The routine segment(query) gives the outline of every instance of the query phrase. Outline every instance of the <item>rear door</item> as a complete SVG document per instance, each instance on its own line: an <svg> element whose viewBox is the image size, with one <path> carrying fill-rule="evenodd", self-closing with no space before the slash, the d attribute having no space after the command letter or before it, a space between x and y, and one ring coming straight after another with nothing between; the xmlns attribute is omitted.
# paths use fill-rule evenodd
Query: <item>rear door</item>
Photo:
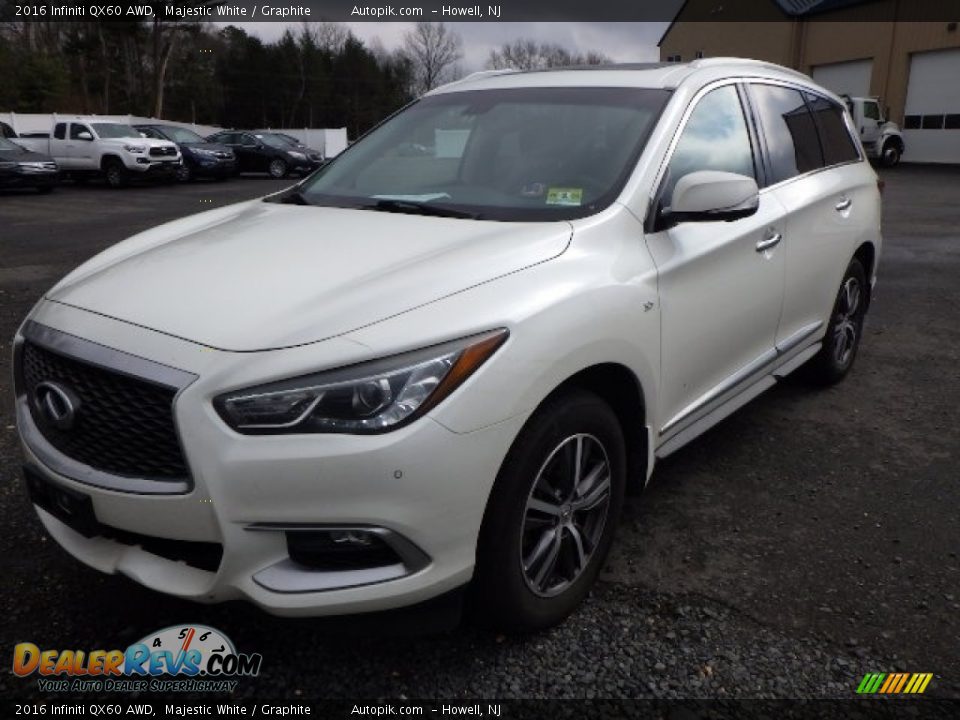
<svg viewBox="0 0 960 720"><path fill-rule="evenodd" d="M686 222L647 235L647 244L657 266L661 313L661 351L662 361L660 398L661 442L668 439L753 380L775 358L774 341L782 301L784 262L781 248L777 244L784 231L784 212L775 195L761 193L759 208L754 215L731 222ZM711 89L696 100L679 134L659 190L662 206L669 206L673 187L686 174L700 170L720 170L759 178L759 150L744 111L737 85L732 83Z"/></svg>
<svg viewBox="0 0 960 720"><path fill-rule="evenodd" d="M876 180L852 138L843 108L832 100L802 90L794 85L760 81L750 84L750 97L763 133L771 185L769 190L786 210L786 231L783 246L785 273L783 307L776 335L777 347L783 353L804 345L823 334L844 272L858 244L867 238L876 223Z"/></svg>

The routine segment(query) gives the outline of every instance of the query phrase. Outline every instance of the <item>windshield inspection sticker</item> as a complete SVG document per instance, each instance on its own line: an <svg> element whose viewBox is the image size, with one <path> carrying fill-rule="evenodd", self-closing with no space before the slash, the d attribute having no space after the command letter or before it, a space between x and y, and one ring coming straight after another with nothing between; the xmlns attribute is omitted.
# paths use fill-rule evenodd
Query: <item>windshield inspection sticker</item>
<svg viewBox="0 0 960 720"><path fill-rule="evenodd" d="M547 193L546 204L550 205L577 206L581 205L582 197L583 192L581 188L554 188L550 187Z"/></svg>

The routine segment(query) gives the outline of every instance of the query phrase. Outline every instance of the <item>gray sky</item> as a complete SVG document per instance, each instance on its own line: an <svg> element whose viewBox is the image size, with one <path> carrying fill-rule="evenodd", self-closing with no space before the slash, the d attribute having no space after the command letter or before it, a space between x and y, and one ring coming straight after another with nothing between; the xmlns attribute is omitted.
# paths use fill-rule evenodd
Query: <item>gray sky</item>
<svg viewBox="0 0 960 720"><path fill-rule="evenodd" d="M667 26L667 22L633 23L568 22L534 23L490 22L447 23L463 38L464 52L461 68L465 73L483 69L490 50L519 37L530 38L543 42L557 43L573 51L583 52L593 50L602 52L617 62L634 62L655 61L659 59L657 42ZM391 22L347 22L353 34L368 44L378 36L388 50L398 47L405 33L411 29L413 23ZM233 23L266 41L278 39L287 27L296 27L297 23L257 22ZM228 23L214 23L221 26Z"/></svg>

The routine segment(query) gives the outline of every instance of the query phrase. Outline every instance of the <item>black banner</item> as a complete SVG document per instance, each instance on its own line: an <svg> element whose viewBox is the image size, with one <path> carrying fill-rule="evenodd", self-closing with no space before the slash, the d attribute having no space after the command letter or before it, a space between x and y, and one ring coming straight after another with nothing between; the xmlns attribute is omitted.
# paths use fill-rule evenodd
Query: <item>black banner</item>
<svg viewBox="0 0 960 720"><path fill-rule="evenodd" d="M0 21L115 21L148 20L222 22L382 21L395 22L434 21L438 22L561 21L672 21L682 9L684 21L706 22L788 21L798 19L813 21L933 21L954 22L960 20L960 3L955 0L912 0L908 3L888 0L812 0L803 3L790 0L725 0L716 2L673 0L605 0L590 3L579 0L388 0L167 0L145 0L138 2L103 0L0 0Z"/></svg>
<svg viewBox="0 0 960 720"><path fill-rule="evenodd" d="M240 700L189 699L143 700L124 698L99 701L65 699L35 702L10 702L5 717L66 717L105 718L137 716L152 718L217 717L258 718L284 720L291 718L321 718L325 720L396 717L431 718L467 717L491 720L591 718L654 718L666 720L752 720L821 720L825 718L842 718L852 720L880 718L921 720L959 717L960 700L919 699L915 700L680 700L478 700Z"/></svg>

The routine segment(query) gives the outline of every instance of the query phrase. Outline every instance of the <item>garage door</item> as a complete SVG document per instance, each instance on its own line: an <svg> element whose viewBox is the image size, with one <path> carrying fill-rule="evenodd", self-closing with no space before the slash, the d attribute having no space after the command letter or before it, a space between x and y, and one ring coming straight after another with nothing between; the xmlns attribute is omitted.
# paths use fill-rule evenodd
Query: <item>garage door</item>
<svg viewBox="0 0 960 720"><path fill-rule="evenodd" d="M870 92L870 84L872 72L872 59L868 59L813 66L812 77L815 82L838 94L844 94L852 96L868 96Z"/></svg>
<svg viewBox="0 0 960 720"><path fill-rule="evenodd" d="M913 54L911 58L910 71L904 121L905 161L921 162L960 163L960 82L956 81L960 73L960 49L952 49Z"/></svg>

